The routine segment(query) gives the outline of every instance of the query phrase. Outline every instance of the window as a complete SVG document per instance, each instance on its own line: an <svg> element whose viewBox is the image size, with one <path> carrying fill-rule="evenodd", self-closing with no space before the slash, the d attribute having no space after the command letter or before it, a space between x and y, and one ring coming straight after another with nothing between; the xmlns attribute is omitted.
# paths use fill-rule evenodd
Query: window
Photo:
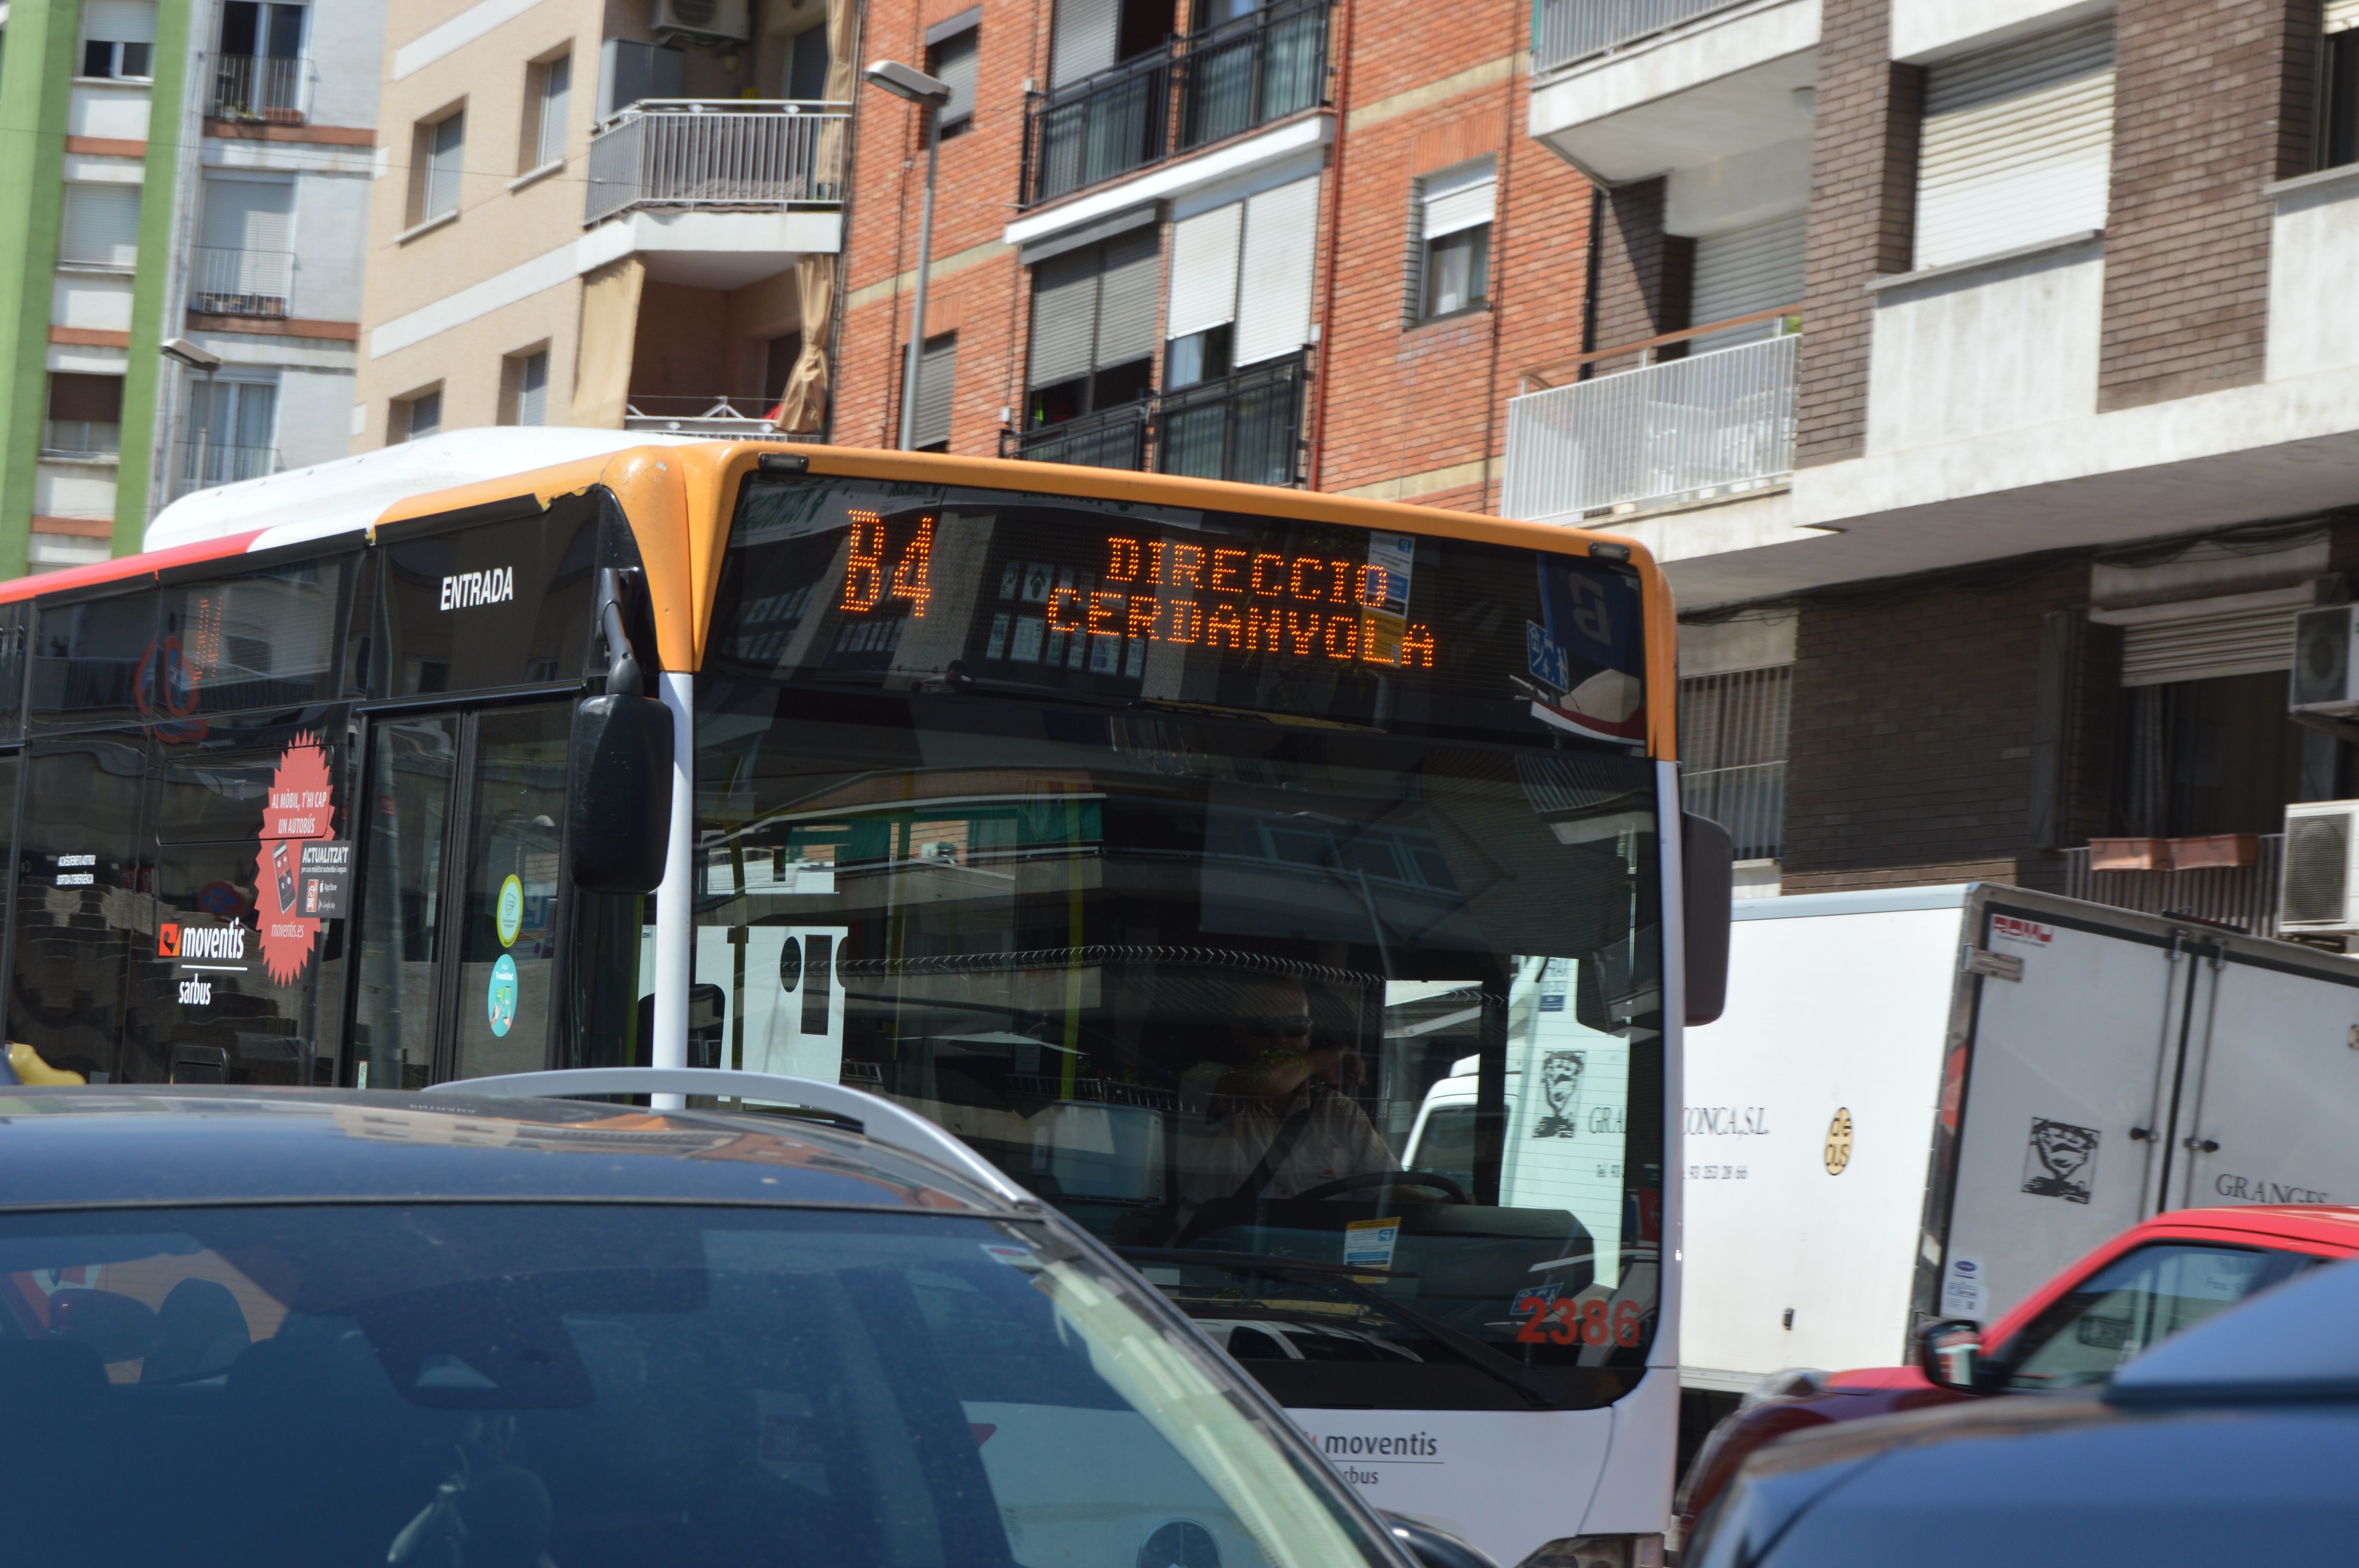
<svg viewBox="0 0 2359 1568"><path fill-rule="evenodd" d="M309 8L304 5L261 3L256 0L228 0L223 6L219 55L215 61L214 102L210 113L222 117L298 123L301 118L302 56Z"/></svg>
<svg viewBox="0 0 2359 1568"><path fill-rule="evenodd" d="M1779 856L1791 700L1791 664L1681 678L1678 690L1682 802L1686 810L1723 823L1731 832L1736 860L1771 860Z"/></svg>
<svg viewBox="0 0 2359 1568"><path fill-rule="evenodd" d="M83 6L81 75L92 78L145 81L152 77L152 57L157 24L156 0L86 0Z"/></svg>
<svg viewBox="0 0 2359 1568"><path fill-rule="evenodd" d="M1150 393L1159 266L1158 235L1151 224L1040 260L1034 267L1028 427L1049 425L1137 401Z"/></svg>
<svg viewBox="0 0 2359 1568"><path fill-rule="evenodd" d="M611 38L601 46L598 109L603 120L645 99L675 99L684 96L685 51L679 49Z"/></svg>
<svg viewBox="0 0 2359 1568"><path fill-rule="evenodd" d="M136 265L142 188L129 184L71 183L65 187L60 260L66 264L127 269Z"/></svg>
<svg viewBox="0 0 2359 1568"><path fill-rule="evenodd" d="M1173 225L1173 254L1166 329L1165 388L1177 389L1292 353L1309 340L1312 257L1320 182L1314 176L1256 192L1246 199L1182 218Z"/></svg>
<svg viewBox="0 0 2359 1568"><path fill-rule="evenodd" d="M464 153L464 113L462 107L431 122L420 122L414 132L410 217L412 226L457 212Z"/></svg>
<svg viewBox="0 0 2359 1568"><path fill-rule="evenodd" d="M1802 297L1807 215L1799 212L1694 239L1690 319L1699 327L1799 305ZM1696 353L1739 346L1780 335L1789 318L1771 318L1690 340L1688 352Z"/></svg>
<svg viewBox="0 0 2359 1568"><path fill-rule="evenodd" d="M826 27L821 24L794 36L790 42L788 67L787 98L805 102L821 102L826 99L826 83L831 59Z"/></svg>
<svg viewBox="0 0 2359 1568"><path fill-rule="evenodd" d="M1232 365L1238 276L1245 203L1235 202L1182 219L1174 224L1168 313L1164 386L1169 390L1225 375Z"/></svg>
<svg viewBox="0 0 2359 1568"><path fill-rule="evenodd" d="M509 356L504 361L500 424L515 426L541 426L548 423L549 350L543 347Z"/></svg>
<svg viewBox="0 0 2359 1568"><path fill-rule="evenodd" d="M292 179L219 176L204 178L201 241L191 256L191 308L207 313L284 318L288 313L292 277L292 233L295 188Z"/></svg>
<svg viewBox="0 0 2359 1568"><path fill-rule="evenodd" d="M956 369L957 336L954 331L928 339L921 350L912 443L918 450L948 452L951 424L952 393Z"/></svg>
<svg viewBox="0 0 2359 1568"><path fill-rule="evenodd" d="M2004 1350L2006 1388L2026 1390L2066 1390L2104 1384L2124 1362L2165 1337L2197 1325L2256 1292L2317 1265L2321 1260L2301 1253L2166 1242L2137 1249L2103 1269L2054 1302Z"/></svg>
<svg viewBox="0 0 2359 1568"><path fill-rule="evenodd" d="M565 158L571 82L571 52L528 66L526 99L527 110L519 172L527 172L561 162Z"/></svg>
<svg viewBox="0 0 2359 1568"><path fill-rule="evenodd" d="M177 471L179 492L263 476L277 470L275 445L276 384L238 379L209 381L191 375L188 379L187 413Z"/></svg>
<svg viewBox="0 0 2359 1568"><path fill-rule="evenodd" d="M1919 157L1914 264L1920 268L1948 265L2104 228L2108 209L2114 85L2114 44L2111 17L1928 68Z"/></svg>
<svg viewBox="0 0 2359 1568"><path fill-rule="evenodd" d="M952 95L939 114L940 134L946 138L970 128L973 117L979 53L979 5L927 29L927 71L951 86Z"/></svg>
<svg viewBox="0 0 2359 1568"><path fill-rule="evenodd" d="M47 416L42 443L44 451L81 455L114 454L119 451L121 411L124 380L119 376L54 373L49 378Z"/></svg>
<svg viewBox="0 0 2359 1568"><path fill-rule="evenodd" d="M1419 179L1417 203L1420 242L1418 254L1419 287L1415 316L1429 319L1481 308L1487 303L1490 241L1495 201L1495 160L1485 158Z"/></svg>
<svg viewBox="0 0 2359 1568"><path fill-rule="evenodd" d="M2319 161L2321 168L2341 167L2359 160L2359 0L2330 0L2325 8L2326 37L2323 49Z"/></svg>
<svg viewBox="0 0 2359 1568"><path fill-rule="evenodd" d="M392 444L420 439L439 433L441 426L442 389L438 387L396 401L392 406L388 442Z"/></svg>

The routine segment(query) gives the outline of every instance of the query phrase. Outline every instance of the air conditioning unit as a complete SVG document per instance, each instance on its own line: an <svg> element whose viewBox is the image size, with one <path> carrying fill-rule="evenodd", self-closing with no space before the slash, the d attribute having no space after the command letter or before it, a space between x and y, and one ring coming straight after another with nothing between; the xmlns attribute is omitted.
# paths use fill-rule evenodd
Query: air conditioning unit
<svg viewBox="0 0 2359 1568"><path fill-rule="evenodd" d="M2287 806L2278 925L2282 933L2359 933L2359 799L2295 804Z"/></svg>
<svg viewBox="0 0 2359 1568"><path fill-rule="evenodd" d="M751 38L751 0L654 0L653 30L715 40L746 41Z"/></svg>
<svg viewBox="0 0 2359 1568"><path fill-rule="evenodd" d="M2341 718L2359 714L2359 605L2341 605L2300 611L2296 617L2292 669L2288 690L2289 712L2296 718Z"/></svg>

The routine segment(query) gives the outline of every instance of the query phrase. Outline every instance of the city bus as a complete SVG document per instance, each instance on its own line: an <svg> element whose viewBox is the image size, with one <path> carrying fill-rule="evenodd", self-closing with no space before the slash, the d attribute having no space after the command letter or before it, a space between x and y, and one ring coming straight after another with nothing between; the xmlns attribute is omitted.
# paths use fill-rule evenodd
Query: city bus
<svg viewBox="0 0 2359 1568"><path fill-rule="evenodd" d="M1594 534L1293 491L1029 463L583 431L463 432L193 495L160 514L143 555L0 586L0 786L14 804L5 1037L91 1082L326 1086L399 1092L541 1067L734 1067L855 1086L927 1114L1125 1256L1269 1389L1371 1503L1456 1530L1508 1568L1655 1562L1669 1509L1677 1412L1680 1026L1711 1012L1728 921L1726 836L1680 814L1674 756L1674 621L1663 576L1639 546ZM1473 1088L1418 1121L1445 1077Z"/></svg>

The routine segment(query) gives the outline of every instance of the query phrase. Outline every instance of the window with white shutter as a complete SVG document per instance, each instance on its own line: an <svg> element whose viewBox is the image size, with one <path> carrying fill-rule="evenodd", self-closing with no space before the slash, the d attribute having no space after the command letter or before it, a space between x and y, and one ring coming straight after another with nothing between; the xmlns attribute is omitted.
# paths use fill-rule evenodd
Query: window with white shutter
<svg viewBox="0 0 2359 1568"><path fill-rule="evenodd" d="M142 188L126 184L71 183L65 186L60 259L65 263L128 269L136 265Z"/></svg>
<svg viewBox="0 0 2359 1568"><path fill-rule="evenodd" d="M1410 314L1427 319L1451 315L1480 307L1487 301L1490 234L1495 211L1495 159L1486 157L1421 178L1416 183L1419 239Z"/></svg>
<svg viewBox="0 0 2359 1568"><path fill-rule="evenodd" d="M527 116L520 174L562 161L565 157L571 94L571 52L531 65L527 72Z"/></svg>
<svg viewBox="0 0 2359 1568"><path fill-rule="evenodd" d="M1920 145L1915 260L1918 268L1947 265L2104 228L2107 214L2114 96L2114 45L2111 17L1930 67Z"/></svg>
<svg viewBox="0 0 2359 1568"><path fill-rule="evenodd" d="M146 80L152 77L152 57L157 27L156 0L84 0L82 15L82 76L129 80Z"/></svg>
<svg viewBox="0 0 2359 1568"><path fill-rule="evenodd" d="M1694 245L1690 311L1691 322L1699 326L1799 305L1802 297L1807 214L1798 213L1697 239ZM1690 353L1736 346L1777 335L1782 323L1773 319L1690 340Z"/></svg>
<svg viewBox="0 0 2359 1568"><path fill-rule="evenodd" d="M465 115L462 109L431 122L419 123L414 131L410 222L413 226L458 211L465 143Z"/></svg>
<svg viewBox="0 0 2359 1568"><path fill-rule="evenodd" d="M1252 195L1245 202L1234 359L1240 368L1296 351L1309 341L1317 214L1321 177L1314 175Z"/></svg>
<svg viewBox="0 0 2359 1568"><path fill-rule="evenodd" d="M209 176L203 180L201 243L190 259L195 308L212 313L283 315L291 287L291 245L295 189L291 181Z"/></svg>
<svg viewBox="0 0 2359 1568"><path fill-rule="evenodd" d="M1236 310L1245 202L1234 202L1174 223L1163 384L1168 391L1226 374L1232 362L1232 329Z"/></svg>
<svg viewBox="0 0 2359 1568"><path fill-rule="evenodd" d="M921 351L914 421L914 446L918 450L946 450L951 433L952 396L956 371L957 336L953 331L927 340Z"/></svg>

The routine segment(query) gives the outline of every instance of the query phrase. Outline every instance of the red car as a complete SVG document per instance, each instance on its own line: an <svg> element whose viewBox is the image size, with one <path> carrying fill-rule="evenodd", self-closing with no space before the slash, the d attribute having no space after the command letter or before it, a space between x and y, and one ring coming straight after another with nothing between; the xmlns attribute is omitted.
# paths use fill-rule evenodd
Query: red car
<svg viewBox="0 0 2359 1568"><path fill-rule="evenodd" d="M2251 1293L2321 1262L2359 1255L2359 1206L2281 1205L2180 1210L2150 1218L2100 1247L2038 1289L1981 1335L1943 1336L1938 1325L1920 1332L1943 1359L1943 1381L1936 1382L1920 1365L1835 1372L1817 1389L1753 1403L1718 1423L1701 1449L1680 1490L1678 1540L1690 1540L1700 1519L1750 1454L1787 1432L1990 1396L2080 1388L2105 1382L2120 1364L2163 1337L2192 1325Z"/></svg>

